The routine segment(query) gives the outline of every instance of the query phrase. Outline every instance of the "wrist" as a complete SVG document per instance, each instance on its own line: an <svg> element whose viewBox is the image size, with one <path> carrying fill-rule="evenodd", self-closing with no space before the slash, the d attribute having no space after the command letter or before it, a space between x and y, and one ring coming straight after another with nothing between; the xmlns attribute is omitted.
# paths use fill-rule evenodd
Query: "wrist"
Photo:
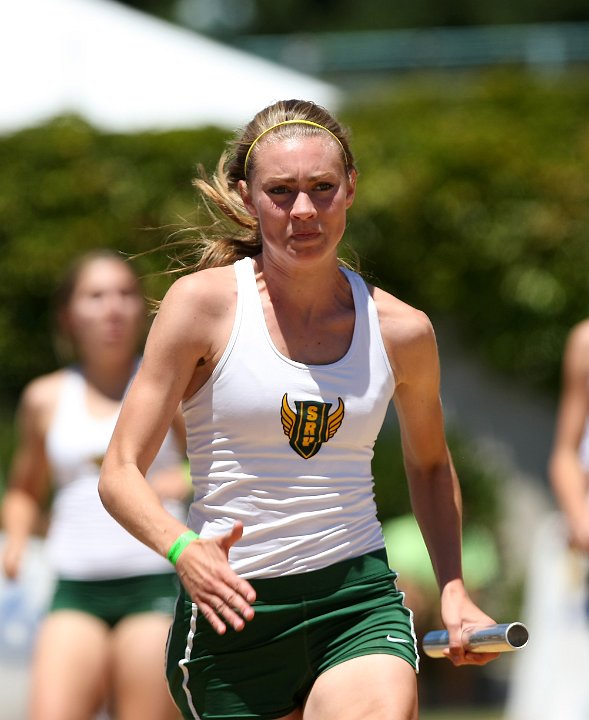
<svg viewBox="0 0 589 720"><path fill-rule="evenodd" d="M455 598L458 596L462 597L467 596L466 588L462 577L455 577L442 583L440 593L442 597L448 597Z"/></svg>
<svg viewBox="0 0 589 720"><path fill-rule="evenodd" d="M199 539L199 535L191 530L189 530L182 533L172 544L166 555L167 559L175 566L180 556L189 544L194 541Z"/></svg>

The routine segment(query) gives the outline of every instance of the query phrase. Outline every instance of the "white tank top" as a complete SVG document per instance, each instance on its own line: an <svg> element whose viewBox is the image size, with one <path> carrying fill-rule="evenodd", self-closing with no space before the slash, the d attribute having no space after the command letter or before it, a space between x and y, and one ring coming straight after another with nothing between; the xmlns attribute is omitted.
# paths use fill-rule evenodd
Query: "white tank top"
<svg viewBox="0 0 589 720"><path fill-rule="evenodd" d="M189 511L189 526L206 538L228 531L236 519L244 523L244 537L230 550L229 561L242 577L268 577L309 571L385 547L376 513L371 468L373 448L396 384L382 340L376 308L364 281L355 273L343 270L352 288L356 317L351 347L339 361L325 365L306 365L289 359L276 350L268 331L250 257L234 263L238 292L236 314L231 337L221 359L206 384L183 405L187 429L188 452L195 495Z"/></svg>
<svg viewBox="0 0 589 720"><path fill-rule="evenodd" d="M86 383L81 373L76 368L66 369L58 405L47 436L46 449L55 490L47 542L50 561L57 575L63 579L84 580L110 579L168 572L172 570L169 562L137 540L119 525L107 512L103 506L97 491L101 462L111 437L118 415L118 411L109 417L97 418L90 415L86 407ZM181 463L182 457L172 433L168 433L163 445L148 474L148 478L160 469ZM186 509L180 501L168 501L164 504L170 512L183 521L186 516Z"/></svg>

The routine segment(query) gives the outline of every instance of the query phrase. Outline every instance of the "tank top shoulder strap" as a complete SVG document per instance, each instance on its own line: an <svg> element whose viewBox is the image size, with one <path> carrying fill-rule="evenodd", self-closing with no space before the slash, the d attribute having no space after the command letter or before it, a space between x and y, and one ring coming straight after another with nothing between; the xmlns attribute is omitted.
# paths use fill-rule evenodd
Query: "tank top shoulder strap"
<svg viewBox="0 0 589 720"><path fill-rule="evenodd" d="M73 366L64 369L62 383L60 387L54 414L49 427L49 434L56 432L58 427L63 424L69 425L72 416L78 419L85 406L84 403L84 393L85 385L84 380L80 372Z"/></svg>
<svg viewBox="0 0 589 720"><path fill-rule="evenodd" d="M74 366L65 369L63 383L60 395L59 405L63 408L70 408L75 407L77 411L84 407L85 380L81 372Z"/></svg>
<svg viewBox="0 0 589 720"><path fill-rule="evenodd" d="M247 257L233 263L233 268L235 273L237 289L237 297L234 321L230 337L220 359L204 387L212 383L218 378L230 357L235 354L236 346L243 341L244 334L241 329L248 324L247 319L251 314L251 307L255 307L255 299L254 295L257 291L251 258ZM191 404L191 399L183 402L183 407L188 408ZM198 391L192 398L196 399L199 395Z"/></svg>
<svg viewBox="0 0 589 720"><path fill-rule="evenodd" d="M238 294L243 302L247 298L248 304L257 298L258 293L255 278L252 258L246 257L235 262L234 266L237 282Z"/></svg>
<svg viewBox="0 0 589 720"><path fill-rule="evenodd" d="M394 377L393 372L383 339L376 305L365 280L357 273L346 268L341 268L351 284L356 312L356 328L354 341L366 347L370 346L380 355L387 373Z"/></svg>
<svg viewBox="0 0 589 720"><path fill-rule="evenodd" d="M236 274L238 293L238 310L241 311L241 325L246 331L247 336L251 341L254 337L256 342L266 335L266 328L262 305L257 286L252 259L249 256L238 261L234 265Z"/></svg>

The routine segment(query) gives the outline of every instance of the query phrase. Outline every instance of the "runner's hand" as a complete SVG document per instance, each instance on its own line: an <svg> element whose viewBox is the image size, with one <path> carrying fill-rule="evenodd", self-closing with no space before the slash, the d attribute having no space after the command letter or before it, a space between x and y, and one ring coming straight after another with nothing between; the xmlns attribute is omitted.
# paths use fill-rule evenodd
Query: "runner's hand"
<svg viewBox="0 0 589 720"><path fill-rule="evenodd" d="M247 581L239 577L231 568L228 561L229 550L243 535L243 525L238 521L229 532L216 538L202 539L190 543L182 553L176 564L176 570L183 585L196 605L216 632L220 634L224 634L228 625L238 632L245 627L245 622L253 619L254 611L251 605L255 599L255 591Z"/></svg>
<svg viewBox="0 0 589 720"><path fill-rule="evenodd" d="M9 539L7 539L2 559L2 568L5 575L8 579L15 580L19 573L24 546L20 543L13 542Z"/></svg>
<svg viewBox="0 0 589 720"><path fill-rule="evenodd" d="M484 665L500 656L499 653L476 653L466 650L463 644L464 631L473 627L483 627L495 624L495 621L476 606L469 597L462 582L458 580L450 581L444 588L441 597L442 620L449 634L449 648L444 650L444 654L455 666L466 665Z"/></svg>

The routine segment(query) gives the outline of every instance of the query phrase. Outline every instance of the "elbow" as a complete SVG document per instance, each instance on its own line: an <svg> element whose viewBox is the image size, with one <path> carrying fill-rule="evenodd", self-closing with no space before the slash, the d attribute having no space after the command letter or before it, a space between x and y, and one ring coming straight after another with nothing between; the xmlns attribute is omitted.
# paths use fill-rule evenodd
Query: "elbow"
<svg viewBox="0 0 589 720"><path fill-rule="evenodd" d="M547 472L548 480L553 492L558 493L562 484L563 478L567 476L567 453L559 448L552 451L547 464ZM571 459L568 463L569 467L572 463L573 467L576 462L576 452L570 452Z"/></svg>
<svg viewBox="0 0 589 720"><path fill-rule="evenodd" d="M107 481L104 479L104 475L101 473L99 480L98 487L98 494L101 501L103 505L108 512L109 509L109 490Z"/></svg>
<svg viewBox="0 0 589 720"><path fill-rule="evenodd" d="M106 510L112 515L112 509L114 501L114 494L110 473L104 462L103 464L98 483L98 494L101 501Z"/></svg>
<svg viewBox="0 0 589 720"><path fill-rule="evenodd" d="M557 467L557 462L554 456L551 456L547 464L547 475L549 484L554 491L557 486L557 478L558 474Z"/></svg>
<svg viewBox="0 0 589 720"><path fill-rule="evenodd" d="M455 478L455 474L452 462L449 457L437 462L432 463L425 465L410 465L406 462L405 466L407 477L412 486L429 488L450 482L452 485Z"/></svg>

